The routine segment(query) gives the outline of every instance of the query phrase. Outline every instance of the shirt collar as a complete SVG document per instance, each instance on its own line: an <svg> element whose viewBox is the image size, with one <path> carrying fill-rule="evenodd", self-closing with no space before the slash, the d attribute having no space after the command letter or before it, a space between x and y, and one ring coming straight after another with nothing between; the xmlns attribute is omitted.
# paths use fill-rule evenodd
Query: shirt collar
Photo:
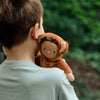
<svg viewBox="0 0 100 100"><path fill-rule="evenodd" d="M13 66L21 66L22 64L22 66L26 65L27 67L27 65L36 66L37 68L37 65L30 61L24 60L4 60L4 62L0 65L3 65L10 66L8 65Z"/></svg>

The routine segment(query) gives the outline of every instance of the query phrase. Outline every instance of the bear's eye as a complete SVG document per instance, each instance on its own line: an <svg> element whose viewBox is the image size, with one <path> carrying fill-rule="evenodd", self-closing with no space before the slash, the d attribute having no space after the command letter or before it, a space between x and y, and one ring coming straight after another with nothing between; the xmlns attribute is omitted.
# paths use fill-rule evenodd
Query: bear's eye
<svg viewBox="0 0 100 100"><path fill-rule="evenodd" d="M42 49L45 50L45 48Z"/></svg>
<svg viewBox="0 0 100 100"><path fill-rule="evenodd" d="M57 53L55 52L57 51L53 51L53 54Z"/></svg>

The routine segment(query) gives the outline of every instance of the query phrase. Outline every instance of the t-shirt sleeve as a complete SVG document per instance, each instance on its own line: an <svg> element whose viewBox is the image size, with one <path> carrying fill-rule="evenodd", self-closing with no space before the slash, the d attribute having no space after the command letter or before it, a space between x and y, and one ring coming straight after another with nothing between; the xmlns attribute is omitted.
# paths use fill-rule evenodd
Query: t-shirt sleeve
<svg viewBox="0 0 100 100"><path fill-rule="evenodd" d="M59 100L78 100L78 99L75 92L73 87L67 79L65 74L63 73L65 72L62 72L59 79L60 79L59 82L60 80L59 84L59 88L58 95Z"/></svg>

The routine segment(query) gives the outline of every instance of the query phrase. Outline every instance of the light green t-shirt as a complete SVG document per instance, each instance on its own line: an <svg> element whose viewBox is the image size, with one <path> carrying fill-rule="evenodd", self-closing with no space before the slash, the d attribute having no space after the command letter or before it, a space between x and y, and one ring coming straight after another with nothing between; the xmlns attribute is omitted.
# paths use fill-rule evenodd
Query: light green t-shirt
<svg viewBox="0 0 100 100"><path fill-rule="evenodd" d="M77 97L72 86L66 78L66 77L63 71L57 68L42 68L29 61L19 60L13 61L9 61L5 60L0 66L0 100L77 100Z"/></svg>

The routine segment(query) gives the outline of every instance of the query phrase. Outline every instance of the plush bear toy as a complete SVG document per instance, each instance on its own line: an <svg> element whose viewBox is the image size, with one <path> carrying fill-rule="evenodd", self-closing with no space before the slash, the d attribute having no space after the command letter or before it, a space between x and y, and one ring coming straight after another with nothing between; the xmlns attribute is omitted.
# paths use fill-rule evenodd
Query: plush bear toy
<svg viewBox="0 0 100 100"><path fill-rule="evenodd" d="M57 67L64 71L69 81L74 81L74 77L72 73L72 70L71 69L65 61L65 59L64 61L61 57L68 51L68 43L65 41L60 37L59 36L52 33L43 33L45 34L40 34L38 37L38 41L40 48L39 46L40 50L40 56L39 54L36 58L36 64L42 67L50 68L55 67Z"/></svg>

